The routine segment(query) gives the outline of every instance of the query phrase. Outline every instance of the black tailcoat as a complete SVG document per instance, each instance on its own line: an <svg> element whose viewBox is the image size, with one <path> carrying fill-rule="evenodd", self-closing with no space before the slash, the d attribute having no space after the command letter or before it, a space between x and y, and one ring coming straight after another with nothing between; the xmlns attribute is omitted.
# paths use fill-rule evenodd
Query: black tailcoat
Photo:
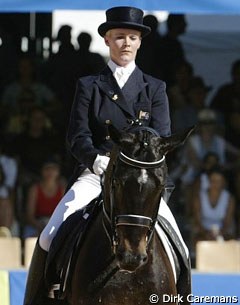
<svg viewBox="0 0 240 305"><path fill-rule="evenodd" d="M129 126L128 120L139 118L143 120L144 125L152 127L162 136L170 136L170 126L169 107L165 83L160 80L144 74L137 66L122 89L120 89L109 67L106 67L100 74L81 78L78 81L74 102L72 108L68 133L67 138L72 153L77 160L79 165L74 175L75 177L79 176L84 169L89 168L92 172L92 166L97 154L104 155L108 155L112 148L112 142L108 134L107 124L111 121L113 125L119 129Z"/></svg>

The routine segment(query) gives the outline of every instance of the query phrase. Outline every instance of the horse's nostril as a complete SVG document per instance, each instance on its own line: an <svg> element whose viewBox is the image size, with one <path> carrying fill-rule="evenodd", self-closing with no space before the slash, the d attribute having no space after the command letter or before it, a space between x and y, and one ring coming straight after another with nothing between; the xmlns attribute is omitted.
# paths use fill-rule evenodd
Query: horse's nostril
<svg viewBox="0 0 240 305"><path fill-rule="evenodd" d="M146 264L148 260L148 258L147 254L142 254L141 256L141 260L142 264Z"/></svg>

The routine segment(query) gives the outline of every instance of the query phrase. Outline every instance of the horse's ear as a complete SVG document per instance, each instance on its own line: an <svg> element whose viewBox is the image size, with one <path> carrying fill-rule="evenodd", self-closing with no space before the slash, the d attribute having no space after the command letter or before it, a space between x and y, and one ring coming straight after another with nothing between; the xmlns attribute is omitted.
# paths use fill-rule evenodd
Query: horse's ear
<svg viewBox="0 0 240 305"><path fill-rule="evenodd" d="M169 137L163 138L160 139L160 149L166 154L170 151L175 149L177 147L184 144L187 138L188 138L195 128L195 126L193 126L191 127L186 129L182 132L175 134Z"/></svg>
<svg viewBox="0 0 240 305"><path fill-rule="evenodd" d="M125 143L133 143L133 141L135 137L135 135L130 133L123 132L119 130L114 126L109 124L108 129L110 137L114 143L119 144L117 145L121 146Z"/></svg>

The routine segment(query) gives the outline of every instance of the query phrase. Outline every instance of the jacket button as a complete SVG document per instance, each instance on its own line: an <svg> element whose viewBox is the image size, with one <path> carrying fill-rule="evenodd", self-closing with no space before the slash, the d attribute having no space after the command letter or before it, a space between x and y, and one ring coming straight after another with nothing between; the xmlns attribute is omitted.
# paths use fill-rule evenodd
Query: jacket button
<svg viewBox="0 0 240 305"><path fill-rule="evenodd" d="M111 120L107 119L105 122L105 124L110 125L111 124Z"/></svg>
<svg viewBox="0 0 240 305"><path fill-rule="evenodd" d="M106 140L110 140L110 136L108 134L105 138Z"/></svg>
<svg viewBox="0 0 240 305"><path fill-rule="evenodd" d="M107 158L108 156L109 158L111 153L110 152L106 152L105 156L106 154Z"/></svg>

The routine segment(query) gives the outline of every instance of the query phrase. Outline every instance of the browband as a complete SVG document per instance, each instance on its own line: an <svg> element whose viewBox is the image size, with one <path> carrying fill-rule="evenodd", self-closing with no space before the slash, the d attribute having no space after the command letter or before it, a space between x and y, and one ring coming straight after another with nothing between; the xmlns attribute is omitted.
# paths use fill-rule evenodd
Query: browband
<svg viewBox="0 0 240 305"><path fill-rule="evenodd" d="M158 161L148 162L141 161L133 159L127 156L122 152L120 152L119 157L120 160L126 164L127 164L131 166L139 168L148 169L156 168L160 166L163 161L164 163L165 157L165 155L159 160Z"/></svg>

